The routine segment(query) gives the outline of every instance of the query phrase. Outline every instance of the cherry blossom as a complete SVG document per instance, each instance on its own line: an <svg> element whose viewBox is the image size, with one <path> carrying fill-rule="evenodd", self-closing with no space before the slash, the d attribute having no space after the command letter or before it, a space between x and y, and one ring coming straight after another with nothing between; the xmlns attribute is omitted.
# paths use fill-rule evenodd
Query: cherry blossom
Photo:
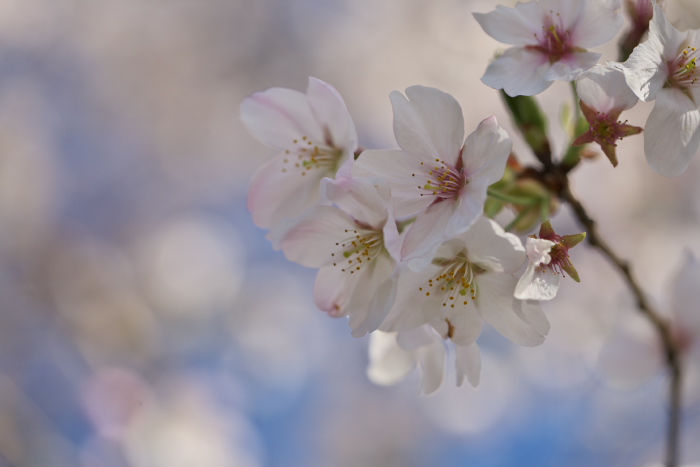
<svg viewBox="0 0 700 467"><path fill-rule="evenodd" d="M286 219L295 217L318 203L320 180L325 177L333 177L344 162L352 158L357 147L357 138L354 125L341 97L333 87L315 78L309 78L306 94L287 88L272 88L251 95L243 100L241 107L241 118L252 135L262 142L280 151L279 155L258 169L253 177L249 190L248 205L257 226L264 228L274 228Z"/></svg>
<svg viewBox="0 0 700 467"><path fill-rule="evenodd" d="M597 65L578 77L576 87L580 100L580 107L591 128L573 142L574 146L594 142L598 143L603 151L614 166L618 164L616 153L616 141L625 137L640 133L642 128L629 125L625 122L617 121L622 111L632 108L638 101L636 96L627 86L623 73L609 66Z"/></svg>
<svg viewBox="0 0 700 467"><path fill-rule="evenodd" d="M674 177L683 173L700 145L700 112L698 108L700 83L695 73L700 44L697 30L679 31L670 24L663 10L658 4L654 4L654 15L649 26L649 35L647 40L636 47L627 61L620 65L627 83L640 100L647 102L655 100L654 106L645 126L644 142L646 159L652 169L664 176Z"/></svg>
<svg viewBox="0 0 700 467"><path fill-rule="evenodd" d="M417 366L421 374L419 390L421 394L430 394L439 389L445 378L445 371L448 355L444 341L436 331L427 324L410 331L398 332L389 332L375 331L370 335L369 350L369 362L367 373L369 379L377 385L393 385L405 379ZM466 346L454 346L456 378L457 386L461 386L466 379L474 388L479 384L481 365L480 351L476 342Z"/></svg>
<svg viewBox="0 0 700 467"><path fill-rule="evenodd" d="M279 240L279 244L287 259L309 267L319 267L314 288L314 298L318 307L333 317L348 316L353 336L359 337L378 328L390 309L394 299L396 287L395 269L399 255L400 239L393 212L389 186L380 180L366 179L340 178L336 180L324 179L321 187L322 195L337 206L319 205L298 218L290 225Z"/></svg>
<svg viewBox="0 0 700 467"><path fill-rule="evenodd" d="M515 4L514 9L499 5L494 12L486 13L474 13L475 18L487 34L504 43L514 45L489 65L482 79L483 83L495 89L502 89L510 96L539 94L546 89L556 80L571 81L584 71L596 64L602 54L586 51L587 48L600 46L613 39L623 24L623 18L617 10L621 7L621 0L541 0Z"/></svg>
<svg viewBox="0 0 700 467"><path fill-rule="evenodd" d="M483 320L492 325L503 335L519 345L534 346L542 343L549 329L548 320L542 312L538 302L518 300L513 296L518 279L512 274L519 270L525 261L526 255L520 239L514 235L506 232L495 222L486 218L480 218L469 230L441 245L431 263L418 273L407 268L400 276L396 300L392 309L380 329L386 331L407 331L429 322L443 337L461 346L467 346L475 342L481 332Z"/></svg>
<svg viewBox="0 0 700 467"><path fill-rule="evenodd" d="M452 96L436 89L414 85L406 90L406 97L395 91L390 96L394 113L394 132L401 150L369 150L362 153L351 169L354 176L384 178L390 183L398 217L417 214L417 218L407 234L402 251L403 261L429 261L434 250L442 242L467 230L482 213L488 186L498 181L503 175L512 144L507 134L498 124L494 116L481 122L475 131L464 139L464 123L461 107Z"/></svg>
<svg viewBox="0 0 700 467"><path fill-rule="evenodd" d="M580 281L578 274L570 260L568 251L586 238L586 233L561 236L556 234L548 220L540 226L539 238L532 237L527 239L525 248L529 262L526 270L518 281L515 290L515 298L522 300L550 300L555 297L560 285L560 278L565 271L576 282Z"/></svg>

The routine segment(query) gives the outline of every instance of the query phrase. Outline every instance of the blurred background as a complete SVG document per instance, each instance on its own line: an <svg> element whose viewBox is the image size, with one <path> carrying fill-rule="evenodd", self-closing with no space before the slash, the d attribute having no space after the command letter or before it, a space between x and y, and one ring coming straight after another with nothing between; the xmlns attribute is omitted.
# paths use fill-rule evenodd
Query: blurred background
<svg viewBox="0 0 700 467"><path fill-rule="evenodd" d="M517 156L526 164L535 160L513 127L497 93L478 81L494 52L505 47L484 34L470 14L494 9L495 0L1 0L0 5L0 467L205 467L640 466L660 460L664 448L666 380L662 372L637 372L637 378L623 378L616 368L635 365L635 351L615 352L620 325L654 341L644 323L633 320L632 301L619 278L596 252L581 246L571 252L582 283L565 282L556 300L544 306L553 327L544 346L519 349L488 328L479 342L484 356L481 387L454 388L454 374L435 396L417 396L417 374L393 388L374 387L365 377L367 338L352 339L346 321L330 319L314 307L311 292L315 272L288 262L272 248L246 209L246 189L253 170L276 154L247 134L239 119L239 103L247 94L276 85L305 91L308 76L316 76L339 89L356 124L362 147L395 148L389 92L415 84L437 87L454 95L463 106L468 133L484 118L494 114L514 138ZM574 189L600 222L600 229L622 256L632 259L639 279L656 304L667 310L671 280L687 250L700 254L700 156L679 179L665 179L651 172L644 159L641 136L620 142L616 170L604 157L584 162L573 175ZM555 150L561 153L566 137L558 121L571 97L568 83L555 83L540 99L550 119ZM700 463L700 418L690 388L684 415L683 461ZM700 8L695 0L667 0L671 19L687 27L700 27ZM580 231L564 206L552 221L558 232ZM652 105L644 103L622 116L642 127ZM602 60L615 60L615 44L609 44ZM601 361L601 354L615 354L612 363Z"/></svg>

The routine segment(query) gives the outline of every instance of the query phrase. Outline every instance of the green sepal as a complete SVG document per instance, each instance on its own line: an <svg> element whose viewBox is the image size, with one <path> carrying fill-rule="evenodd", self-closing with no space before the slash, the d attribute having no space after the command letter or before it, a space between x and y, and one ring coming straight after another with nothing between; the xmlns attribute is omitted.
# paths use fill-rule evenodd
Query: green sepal
<svg viewBox="0 0 700 467"><path fill-rule="evenodd" d="M572 248L582 242L586 237L586 231L578 234L566 235L561 238L561 243L568 249Z"/></svg>
<svg viewBox="0 0 700 467"><path fill-rule="evenodd" d="M539 234L540 238L554 241L556 234L554 230L551 225L551 223L548 219L547 221L541 224Z"/></svg>
<svg viewBox="0 0 700 467"><path fill-rule="evenodd" d="M550 144L547 135L547 121L536 100L530 96L522 96L510 97L501 89L501 95L513 118L513 120L537 158L546 166L550 166L552 164Z"/></svg>
<svg viewBox="0 0 700 467"><path fill-rule="evenodd" d="M580 283L580 279L578 274L576 270L573 265L569 262L568 264L565 264L561 266L564 271L575 281Z"/></svg>

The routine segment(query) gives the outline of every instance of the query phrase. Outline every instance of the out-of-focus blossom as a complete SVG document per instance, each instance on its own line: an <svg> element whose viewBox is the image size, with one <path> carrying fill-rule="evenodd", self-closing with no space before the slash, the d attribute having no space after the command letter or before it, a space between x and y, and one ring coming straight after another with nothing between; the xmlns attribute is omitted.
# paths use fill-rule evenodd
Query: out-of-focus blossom
<svg viewBox="0 0 700 467"><path fill-rule="evenodd" d="M623 24L623 19L618 10L621 6L621 0L542 0L516 4L515 9L500 5L491 13L474 13L475 18L487 34L503 43L515 45L489 65L482 79L483 83L495 89L502 89L510 96L539 94L550 86L554 80L570 81L576 78L579 74L595 65L602 54L589 52L587 48L603 45L615 36Z"/></svg>
<svg viewBox="0 0 700 467"><path fill-rule="evenodd" d="M442 384L444 380L447 354L444 341L430 325L424 325L409 331L399 332L388 332L376 331L370 335L368 376L370 380L379 385L392 385L404 380L417 365L420 370L421 380L419 389L422 394L434 393ZM478 386L481 366L480 352L476 342L465 346L455 345L456 381L458 386L462 385L466 378L473 387Z"/></svg>
<svg viewBox="0 0 700 467"><path fill-rule="evenodd" d="M335 180L325 179L322 188L327 198L337 206L318 206L299 218L290 226L278 243L288 259L308 267L320 267L314 287L314 296L317 306L334 318L349 315L354 337L359 337L376 329L386 316L394 300L396 289L395 269L399 256L400 240L393 212L389 185L379 180L347 178Z"/></svg>
<svg viewBox="0 0 700 467"><path fill-rule="evenodd" d="M687 253L682 265L671 281L670 316L671 333L680 352L683 375L684 402L696 401L700 394L700 313L697 307L700 284L700 263L692 253ZM600 360L603 371L617 384L625 386L638 384L664 368L665 354L657 333L646 320L636 314L624 317L608 344L602 349Z"/></svg>
<svg viewBox="0 0 700 467"><path fill-rule="evenodd" d="M526 249L529 262L527 269L520 278L515 289L515 297L522 300L550 300L555 297L560 285L560 278L563 272L567 272L574 281L580 282L578 274L570 260L568 250L572 248L585 239L586 233L571 235L560 236L555 233L549 220L540 226L539 238L527 238Z"/></svg>
<svg viewBox="0 0 700 467"><path fill-rule="evenodd" d="M353 156L357 146L357 137L353 122L340 95L331 85L310 77L306 94L286 88L271 88L262 92L255 93L243 100L241 107L241 117L248 129L258 140L283 152L257 170L251 182L248 199L248 206L257 225L264 228L273 228L286 219L295 217L319 202L319 185L322 178L334 176L343 163Z"/></svg>
<svg viewBox="0 0 700 467"><path fill-rule="evenodd" d="M402 250L402 260L409 261L420 259L428 261L439 244L467 230L482 213L488 186L498 181L503 175L512 144L508 136L493 117L486 119L464 141L464 122L461 107L452 96L436 89L413 85L406 90L406 97L395 91L390 96L394 112L394 132L401 150L364 151L354 165L351 172L356 176L385 178L390 183L396 207L396 215L400 217L417 213L417 218L407 234Z"/></svg>
<svg viewBox="0 0 700 467"><path fill-rule="evenodd" d="M507 338L520 345L531 346L542 344L549 329L549 324L538 303L515 299L514 294L517 278L512 274L520 268L526 259L525 251L519 238L512 234L504 232L498 224L488 218L480 218L468 231L441 245L431 263L418 273L407 269L400 276L396 302L380 329L387 331L405 331L425 323L431 323L445 339L449 338L458 345L466 346L475 342L481 332L483 320L488 322Z"/></svg>
<svg viewBox="0 0 700 467"><path fill-rule="evenodd" d="M613 165L617 167L616 141L625 137L640 133L643 129L617 120L622 111L630 109L638 102L638 98L627 86L623 73L609 66L597 65L590 70L579 76L576 87L580 100L580 107L590 126L589 130L574 141L573 146L594 142L599 144L601 148Z"/></svg>
<svg viewBox="0 0 700 467"><path fill-rule="evenodd" d="M679 31L671 25L661 7L655 3L654 8L654 16L650 24L648 39L634 49L628 60L620 66L628 85L638 98L646 102L656 100L655 104L645 126L644 141L646 159L652 169L664 176L674 177L683 173L700 145L700 112L698 108L700 83L696 74L696 63L700 53L697 48L700 44L697 30Z"/></svg>

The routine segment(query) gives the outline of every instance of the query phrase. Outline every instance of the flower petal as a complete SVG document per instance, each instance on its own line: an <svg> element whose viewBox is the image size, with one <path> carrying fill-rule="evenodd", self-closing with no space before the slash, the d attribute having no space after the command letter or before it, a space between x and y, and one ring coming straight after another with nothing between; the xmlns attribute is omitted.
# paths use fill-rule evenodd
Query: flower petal
<svg viewBox="0 0 700 467"><path fill-rule="evenodd" d="M502 5L498 5L494 11L487 13L473 13L474 17L486 33L500 42L513 45L522 45L535 44L534 35L541 32L543 21L541 9L536 2L529 2L525 3L519 3L513 8L506 7Z"/></svg>
<svg viewBox="0 0 700 467"><path fill-rule="evenodd" d="M368 379L374 383L379 385L386 386L395 384L405 379L415 366L416 362L411 352L402 349L396 342L397 333L386 333L379 331L374 331L369 338L369 364L367 370Z"/></svg>
<svg viewBox="0 0 700 467"><path fill-rule="evenodd" d="M358 272L360 277L357 281L353 295L347 306L347 312L353 337L361 337L370 332L375 331L386 317L392 306L396 296L397 279L393 274L397 264L387 253L378 255L365 269Z"/></svg>
<svg viewBox="0 0 700 467"><path fill-rule="evenodd" d="M547 89L552 83L544 78L550 67L549 59L540 52L519 47L514 47L507 50L487 67L486 71L481 80L484 84L495 89L503 89L505 93L511 96L525 95L530 96L538 94Z"/></svg>
<svg viewBox="0 0 700 467"><path fill-rule="evenodd" d="M473 387L477 387L480 381L481 361L481 357L480 350L477 344L475 343L467 346L456 346L456 366L457 386L462 386L465 377Z"/></svg>
<svg viewBox="0 0 700 467"><path fill-rule="evenodd" d="M444 379L446 360L446 353L444 344L436 334L430 345L421 347L415 351L422 374L421 383L419 390L421 394L430 394L436 391L441 386Z"/></svg>
<svg viewBox="0 0 700 467"><path fill-rule="evenodd" d="M357 149L357 136L354 124L342 98L336 89L332 86L316 78L309 77L307 89L308 100L314 115L326 134L326 142L329 146L343 149L345 154L350 155Z"/></svg>
<svg viewBox="0 0 700 467"><path fill-rule="evenodd" d="M652 169L662 175L669 177L674 177L682 174L697 151L700 144L700 111L692 100L680 90L672 88L665 88L658 93L655 104L645 126L644 141L646 159Z"/></svg>
<svg viewBox="0 0 700 467"><path fill-rule="evenodd" d="M585 4L579 19L576 23L571 32L571 39L572 43L579 47L586 48L591 48L600 46L612 40L620 30L624 22L623 16L619 10L621 3L620 1L611 2L608 0L588 0Z"/></svg>
<svg viewBox="0 0 700 467"><path fill-rule="evenodd" d="M297 220L294 226L288 229L285 235L280 239L279 243L287 259L308 267L319 267L333 263L333 255L338 249L336 243L347 237L346 229L353 229L357 227L353 219L346 213L339 209L329 206L318 206Z"/></svg>
<svg viewBox="0 0 700 467"><path fill-rule="evenodd" d="M417 188L419 184L413 174L420 175L422 170L419 158L412 154L402 150L365 150L355 162L352 168L352 174L356 177L374 177L386 179L391 186L391 192L396 212L396 216L400 217L416 213L424 209L433 201L431 197L420 196L421 191Z"/></svg>
<svg viewBox="0 0 700 467"><path fill-rule="evenodd" d="M560 275L554 273L548 268L537 268L534 263L530 263L525 271L518 281L514 294L515 298L519 300L550 300L555 297L560 285Z"/></svg>
<svg viewBox="0 0 700 467"><path fill-rule="evenodd" d="M461 306L453 308L444 306L446 319L453 328L451 339L455 344L462 346L473 344L477 339L481 333L483 324L483 319L473 304L465 306Z"/></svg>
<svg viewBox="0 0 700 467"><path fill-rule="evenodd" d="M476 276L475 281L477 285L476 300L477 306L483 318L504 336L517 344L525 346L535 346L541 344L544 340L548 330L548 324L542 312L532 303L516 300L513 295L517 279L509 274L485 273Z"/></svg>
<svg viewBox="0 0 700 467"><path fill-rule="evenodd" d="M384 331L408 331L429 322L439 314L443 298L436 294L426 296L428 280L437 275L439 268L431 264L418 273L408 269L404 270L398 277L397 297L391 310L386 318L382 323L380 329Z"/></svg>
<svg viewBox="0 0 700 467"><path fill-rule="evenodd" d="M439 158L451 164L455 163L464 140L464 122L461 108L456 100L450 95L434 88L419 86L413 86L406 89L407 98L394 90L390 96L394 112L394 133L399 146L406 151L415 155L423 157L430 161Z"/></svg>
<svg viewBox="0 0 700 467"><path fill-rule="evenodd" d="M241 104L241 118L246 127L255 138L268 145L281 150L287 149L295 145L294 140L299 139L304 135L314 141L323 141L324 137L320 125L316 120L306 95L296 90L274 87L261 92L254 93L244 99Z"/></svg>
<svg viewBox="0 0 700 467"><path fill-rule="evenodd" d="M328 313L330 317L337 318L348 315L348 306L354 295L358 281L362 276L359 274L349 274L336 267L330 266L326 266L319 269L315 280L313 293L316 306L321 310Z"/></svg>
<svg viewBox="0 0 700 467"><path fill-rule="evenodd" d="M495 117L490 117L480 122L475 131L469 134L465 142L462 157L463 169L469 181L476 177L483 177L487 182L487 186L495 183L503 177L507 160L512 148L512 142L504 129L499 126Z"/></svg>
<svg viewBox="0 0 700 467"><path fill-rule="evenodd" d="M454 199L445 199L445 200L431 204L426 210L419 214L407 233L401 250L402 260L410 262L411 268L415 270L421 269L432 260L434 251L436 250L440 243L444 241L444 232L452 217L456 203Z"/></svg>
<svg viewBox="0 0 700 467"><path fill-rule="evenodd" d="M247 204L256 225L262 228L273 228L280 224L286 219L296 217L319 202L319 184L324 173L317 171L310 171L303 177L300 172L289 170L288 164L284 162L284 155L280 155L260 167L254 174L249 188Z"/></svg>
<svg viewBox="0 0 700 467"><path fill-rule="evenodd" d="M391 192L389 184L382 180L350 177L333 180L328 178L322 180L321 185L322 196L333 202L359 222L377 229L383 228L391 214Z"/></svg>
<svg viewBox="0 0 700 467"><path fill-rule="evenodd" d="M603 114L608 114L614 111L621 111L629 109L635 106L638 101L637 97L628 86L623 72L608 66L598 64L577 78L576 88L579 98L589 107Z"/></svg>
<svg viewBox="0 0 700 467"><path fill-rule="evenodd" d="M593 67L601 56L601 53L587 52L575 52L554 63L544 75L544 79L550 81L558 80L561 81L571 81L577 78L583 72Z"/></svg>
<svg viewBox="0 0 700 467"><path fill-rule="evenodd" d="M459 237L468 250L469 261L476 264L490 272L502 272L511 273L517 271L522 266L526 259L525 250L519 238L511 233L506 233L500 225L490 219L482 217L467 231Z"/></svg>

